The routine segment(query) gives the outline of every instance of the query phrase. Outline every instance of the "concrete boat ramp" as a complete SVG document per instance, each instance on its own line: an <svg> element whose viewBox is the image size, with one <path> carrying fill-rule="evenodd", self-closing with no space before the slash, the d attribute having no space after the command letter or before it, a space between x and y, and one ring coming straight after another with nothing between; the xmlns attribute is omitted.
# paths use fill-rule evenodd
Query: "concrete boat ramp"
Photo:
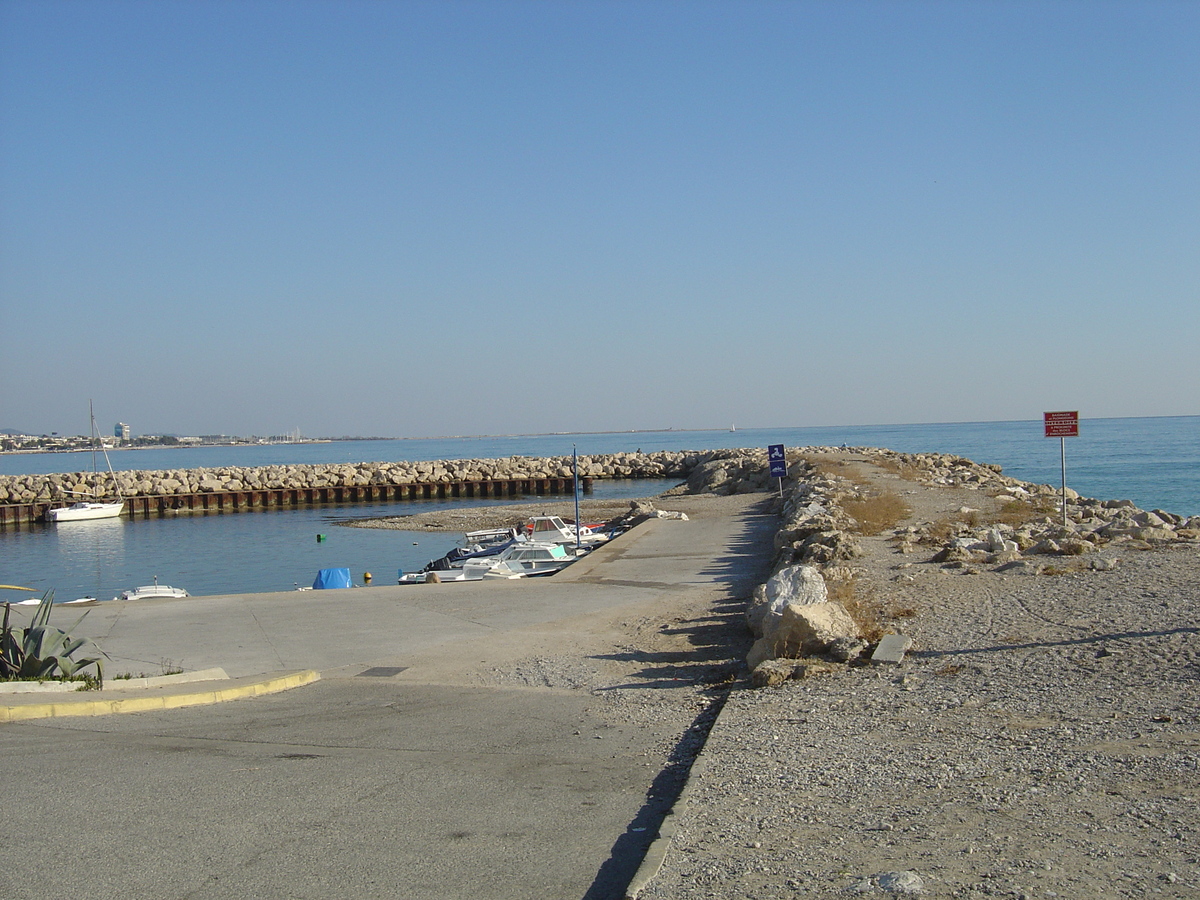
<svg viewBox="0 0 1200 900"><path fill-rule="evenodd" d="M4 759L3 806L10 821L30 824L0 850L0 896L13 900L74 892L96 897L213 898L603 898L624 897L686 773L701 725L720 708L720 677L739 653L741 601L766 574L775 522L761 494L722 499L688 521L652 519L550 579L98 603L78 629L109 653L108 673L154 674L166 665L229 677L78 694L0 694L0 751Z"/></svg>

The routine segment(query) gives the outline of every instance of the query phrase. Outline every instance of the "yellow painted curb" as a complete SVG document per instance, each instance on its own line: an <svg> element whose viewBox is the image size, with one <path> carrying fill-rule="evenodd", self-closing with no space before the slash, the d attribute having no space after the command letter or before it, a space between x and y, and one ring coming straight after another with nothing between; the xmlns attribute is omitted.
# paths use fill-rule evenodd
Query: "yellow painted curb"
<svg viewBox="0 0 1200 900"><path fill-rule="evenodd" d="M261 681L220 689L119 699L68 701L11 706L0 706L0 723L43 718L94 716L180 708L191 706L213 704L275 693L310 684L320 679L320 673L314 670L306 670Z"/></svg>

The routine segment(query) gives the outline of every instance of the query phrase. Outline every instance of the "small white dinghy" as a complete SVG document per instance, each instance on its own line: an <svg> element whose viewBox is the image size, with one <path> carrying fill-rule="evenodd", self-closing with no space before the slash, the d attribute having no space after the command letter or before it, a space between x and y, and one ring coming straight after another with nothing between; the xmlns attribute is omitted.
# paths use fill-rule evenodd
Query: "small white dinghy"
<svg viewBox="0 0 1200 900"><path fill-rule="evenodd" d="M166 585L159 585L156 577L153 585L141 586L123 592L113 600L137 600L157 598L163 598L178 599L190 596L186 590Z"/></svg>

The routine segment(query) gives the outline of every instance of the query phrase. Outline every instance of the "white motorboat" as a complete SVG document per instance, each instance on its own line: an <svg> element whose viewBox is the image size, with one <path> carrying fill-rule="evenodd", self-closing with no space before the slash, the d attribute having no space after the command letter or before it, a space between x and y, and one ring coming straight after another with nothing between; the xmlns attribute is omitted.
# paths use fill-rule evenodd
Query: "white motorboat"
<svg viewBox="0 0 1200 900"><path fill-rule="evenodd" d="M496 557L466 562L463 566L463 580L490 578L535 577L553 574L576 560L576 555L568 552L563 543L528 542L515 544Z"/></svg>
<svg viewBox="0 0 1200 900"><path fill-rule="evenodd" d="M433 569L404 573L399 576L397 583L403 585L412 584L455 582L470 580L480 580L479 577L467 578L461 568L452 568L443 570Z"/></svg>
<svg viewBox="0 0 1200 900"><path fill-rule="evenodd" d="M609 536L582 525L578 526L566 523L559 516L537 516L531 517L525 528L531 541L547 543L566 544L576 544L591 547L609 540Z"/></svg>
<svg viewBox="0 0 1200 900"><path fill-rule="evenodd" d="M557 543L543 543L522 541L514 543L496 556L465 560L460 568L444 570L435 570L410 573L400 576L399 584L428 583L435 580L439 583L469 581L477 581L487 578L512 578L551 575L577 559L573 551L569 552L565 545Z"/></svg>
<svg viewBox="0 0 1200 900"><path fill-rule="evenodd" d="M505 544L513 540L516 536L516 530L512 528L494 528L466 532L460 544L465 553L474 553Z"/></svg>
<svg viewBox="0 0 1200 900"><path fill-rule="evenodd" d="M462 566L468 561L496 557L514 543L526 541L524 535L518 535L516 528L499 528L466 532L459 545L440 558L429 562L419 572L400 574L399 584L422 583L432 579L425 577L432 572L437 572L439 581L464 580L460 577Z"/></svg>
<svg viewBox="0 0 1200 900"><path fill-rule="evenodd" d="M123 592L113 600L137 600L159 598L178 599L190 596L186 590L166 585L159 585L156 576L153 585L140 586Z"/></svg>
<svg viewBox="0 0 1200 900"><path fill-rule="evenodd" d="M91 421L92 455L92 471L93 491L90 499L78 501L69 506L49 509L46 513L47 520L52 523L105 519L119 517L124 508L124 499L119 497L114 500L102 500L99 495L98 475L96 452L97 447L102 451L110 475L115 485L115 477L103 443L99 437L90 400L89 409Z"/></svg>

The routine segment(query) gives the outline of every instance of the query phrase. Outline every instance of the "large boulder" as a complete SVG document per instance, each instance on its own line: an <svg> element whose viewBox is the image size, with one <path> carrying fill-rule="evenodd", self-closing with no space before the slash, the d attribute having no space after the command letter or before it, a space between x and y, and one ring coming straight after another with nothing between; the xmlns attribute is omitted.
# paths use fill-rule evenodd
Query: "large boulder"
<svg viewBox="0 0 1200 900"><path fill-rule="evenodd" d="M776 622L769 618L764 621L764 634L753 645L747 657L747 665L752 671L766 659L789 658L793 659L824 653L839 640L859 638L859 629L853 619L840 603L827 601L808 605L787 604Z"/></svg>
<svg viewBox="0 0 1200 900"><path fill-rule="evenodd" d="M766 620L777 621L786 604L807 605L824 603L829 599L824 579L815 567L804 565L797 565L782 569L770 578L767 583L756 588L750 605L747 611L747 622L752 633L761 639L767 627Z"/></svg>
<svg viewBox="0 0 1200 900"><path fill-rule="evenodd" d="M774 574L766 584L766 595L773 605L780 606L785 603L807 605L827 602L828 594L824 578L815 567L804 565L797 565L785 568Z"/></svg>

